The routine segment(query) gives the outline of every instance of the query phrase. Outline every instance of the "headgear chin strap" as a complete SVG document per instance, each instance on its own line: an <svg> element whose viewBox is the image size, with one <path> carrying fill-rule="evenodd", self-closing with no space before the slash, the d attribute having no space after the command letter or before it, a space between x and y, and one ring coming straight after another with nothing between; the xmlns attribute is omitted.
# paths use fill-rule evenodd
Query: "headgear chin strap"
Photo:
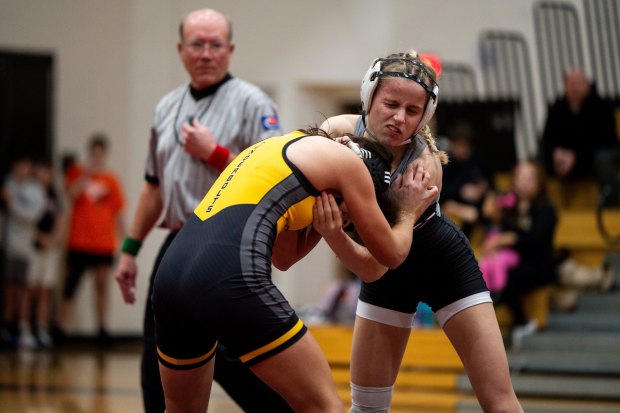
<svg viewBox="0 0 620 413"><path fill-rule="evenodd" d="M362 116L365 117L369 112L373 96L377 86L379 77L397 77L406 78L414 81L424 88L429 96L429 98L422 117L417 128L411 136L414 136L429 122L433 115L437 106L439 87L424 67L422 62L418 59L414 59L403 57L388 58L378 58L374 60L363 78L361 83L360 94L362 105ZM406 72L385 71L381 70L384 63L391 63L401 61L412 69L412 73Z"/></svg>

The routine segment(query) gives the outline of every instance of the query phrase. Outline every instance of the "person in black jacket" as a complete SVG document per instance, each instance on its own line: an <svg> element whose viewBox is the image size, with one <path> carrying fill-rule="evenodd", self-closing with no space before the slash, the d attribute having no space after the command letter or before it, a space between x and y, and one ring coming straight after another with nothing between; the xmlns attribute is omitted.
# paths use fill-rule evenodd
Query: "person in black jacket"
<svg viewBox="0 0 620 413"><path fill-rule="evenodd" d="M482 222L482 205L488 192L494 190L493 176L480 152L474 143L474 131L472 125L464 120L456 122L450 129L447 138L448 143L446 151L451 161L443 167L442 193L440 203L443 211L449 216L456 219L466 236L470 237L476 225Z"/></svg>
<svg viewBox="0 0 620 413"><path fill-rule="evenodd" d="M561 184L572 184L583 179L592 180L598 177L597 174L595 158L610 149L617 151L619 146L615 130L615 120L612 106L598 95L595 84L588 79L582 68L572 67L566 70L564 74L564 95L554 102L549 108L542 139L542 159L549 175L558 179Z"/></svg>

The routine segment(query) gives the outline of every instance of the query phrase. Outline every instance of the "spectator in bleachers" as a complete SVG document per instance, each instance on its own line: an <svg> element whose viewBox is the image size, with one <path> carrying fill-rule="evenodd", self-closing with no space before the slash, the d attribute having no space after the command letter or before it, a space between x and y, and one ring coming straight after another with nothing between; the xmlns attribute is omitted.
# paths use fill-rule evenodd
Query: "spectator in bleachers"
<svg viewBox="0 0 620 413"><path fill-rule="evenodd" d="M483 254L487 255L506 248L511 248L519 254L519 263L509 270L506 285L497 304L507 303L514 320L512 335L512 345L518 349L524 336L534 333L539 328L536 321L527 319L522 302L523 296L539 287L553 282L555 278L554 238L557 221L556 207L548 200L546 176L543 166L537 161L521 161L514 167L512 189L517 199L514 205L514 229L502 231L495 237L486 241L483 247Z"/></svg>
<svg viewBox="0 0 620 413"><path fill-rule="evenodd" d="M583 70L577 67L569 67L564 74L564 95L555 101L549 108L542 139L542 158L548 173L553 177L557 178L560 184L561 198L562 204L570 205L570 190L575 190L575 184L585 180L593 181L598 176L595 167L595 158L605 151L619 146L615 130L615 120L612 106L600 97L594 83L587 78Z"/></svg>
<svg viewBox="0 0 620 413"><path fill-rule="evenodd" d="M473 127L465 121L459 121L449 130L446 148L450 161L444 168L443 174L442 193L440 200L442 210L457 222L462 228L464 233L469 237L477 223L481 222L483 201L488 191L494 188L493 179L480 153L474 145L473 140Z"/></svg>
<svg viewBox="0 0 620 413"><path fill-rule="evenodd" d="M503 232L518 229L517 222L517 196L512 190L504 194L489 193L484 202L482 210L484 217L489 220L489 224L485 229L483 248L484 250L484 244L491 243ZM519 261L519 254L514 248L510 247L493 249L490 253L482 255L479 260L481 270L485 281L491 293L492 298L497 301L506 285L508 278L508 271L518 265Z"/></svg>

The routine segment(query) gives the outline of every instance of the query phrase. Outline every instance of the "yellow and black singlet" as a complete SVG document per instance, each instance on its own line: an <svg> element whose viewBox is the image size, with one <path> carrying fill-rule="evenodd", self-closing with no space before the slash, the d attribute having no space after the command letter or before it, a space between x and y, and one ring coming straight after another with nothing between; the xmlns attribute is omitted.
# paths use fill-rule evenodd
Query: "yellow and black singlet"
<svg viewBox="0 0 620 413"><path fill-rule="evenodd" d="M225 209L245 205L255 205L255 216L268 215L277 218L277 231L302 229L312 224L313 196L319 194L296 167L286 159L285 150L288 145L302 137L306 136L303 131L297 131L288 135L266 139L246 149L223 172L195 210L195 215L203 221L209 220ZM273 219L267 219L272 223Z"/></svg>
<svg viewBox="0 0 620 413"><path fill-rule="evenodd" d="M304 229L312 224L312 209L318 192L295 166L286 158L286 149L288 145L307 136L302 130L284 136L265 139L246 149L224 170L183 227L179 232L163 257L155 278L153 293L153 308L155 313L158 350L161 361L172 368L190 368L202 364L211 358L218 340L222 341L231 353L247 363L256 362L282 350L300 338L307 331L287 301L271 281L271 253L277 235L282 231Z"/></svg>

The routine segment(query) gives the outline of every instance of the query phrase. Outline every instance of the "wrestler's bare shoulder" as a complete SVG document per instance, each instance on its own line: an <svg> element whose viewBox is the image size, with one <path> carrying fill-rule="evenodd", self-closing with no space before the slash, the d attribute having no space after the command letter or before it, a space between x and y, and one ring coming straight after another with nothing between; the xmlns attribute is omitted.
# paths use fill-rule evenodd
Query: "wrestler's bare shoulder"
<svg viewBox="0 0 620 413"><path fill-rule="evenodd" d="M348 114L344 114L331 117L324 121L320 128L328 132L332 137L341 136L347 134L354 133L356 123L360 116L361 115Z"/></svg>

